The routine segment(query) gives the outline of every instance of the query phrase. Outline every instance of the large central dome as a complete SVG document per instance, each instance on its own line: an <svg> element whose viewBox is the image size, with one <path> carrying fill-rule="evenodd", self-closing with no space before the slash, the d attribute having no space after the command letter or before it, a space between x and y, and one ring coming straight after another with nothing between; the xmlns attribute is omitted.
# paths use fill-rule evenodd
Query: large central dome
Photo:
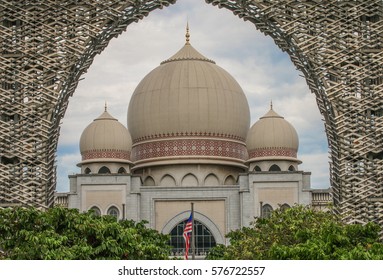
<svg viewBox="0 0 383 280"><path fill-rule="evenodd" d="M201 158L230 159L242 162L246 160L247 155L245 141L249 127L250 119L249 107L245 96L240 86L230 74L194 49L190 44L187 35L187 42L177 53L149 73L139 84L133 94L128 108L128 127L134 143L132 154L134 160L138 162L148 160L176 157Z"/></svg>

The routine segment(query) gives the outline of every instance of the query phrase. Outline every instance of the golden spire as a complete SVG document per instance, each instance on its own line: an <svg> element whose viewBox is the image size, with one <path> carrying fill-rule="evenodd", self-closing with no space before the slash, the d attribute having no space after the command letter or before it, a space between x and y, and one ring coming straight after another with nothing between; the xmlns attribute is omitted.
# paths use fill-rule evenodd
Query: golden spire
<svg viewBox="0 0 383 280"><path fill-rule="evenodd" d="M186 45L189 45L190 44L190 40L189 27L188 21L187 20L186 32L186 36L185 34L186 40Z"/></svg>

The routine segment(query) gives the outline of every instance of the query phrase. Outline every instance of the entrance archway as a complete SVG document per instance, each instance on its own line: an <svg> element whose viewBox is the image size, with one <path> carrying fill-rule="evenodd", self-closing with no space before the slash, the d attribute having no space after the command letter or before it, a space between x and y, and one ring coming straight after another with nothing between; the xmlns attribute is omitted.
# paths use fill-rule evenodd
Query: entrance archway
<svg viewBox="0 0 383 280"><path fill-rule="evenodd" d="M214 242L217 244L225 244L224 235L224 234L220 232L219 228L215 225L213 221L211 220L206 216L196 211L194 213L194 218L206 227L214 238ZM170 234L173 229L178 225L188 219L190 215L190 211L186 211L181 213L180 213L174 217L169 221L165 224L161 232L164 234Z"/></svg>
<svg viewBox="0 0 383 280"><path fill-rule="evenodd" d="M237 16L253 23L256 28L273 39L280 49L288 53L293 63L303 74L310 89L315 95L319 109L326 123L326 131L331 151L331 174L335 211L347 221L377 221L382 224L383 209L381 184L383 173L383 134L383 111L381 102L383 95L383 47L381 43L383 38L382 22L383 6L381 0L357 1L295 1L289 0L267 1L206 0L207 3L231 10ZM21 2L14 0L1 5L3 31L1 35L2 46L0 108L0 145L1 149L0 202L3 207L17 204L50 207L53 203L53 195L56 182L55 171L55 159L60 123L68 104L69 97L73 94L81 76L90 66L95 55L103 51L111 39L123 32L129 24L141 19L154 10L176 2L172 0L133 1L106 1L69 2L57 6L55 1L45 1L44 6L39 4L25 5Z"/></svg>
<svg viewBox="0 0 383 280"><path fill-rule="evenodd" d="M197 220L194 221L195 243L195 254L198 256L202 255L206 255L208 251L212 248L216 246L216 242L214 237L208 227L207 227L202 223ZM170 245L172 248L172 255L177 256L183 256L185 253L185 239L184 241L183 233L187 220L184 220L175 226L169 233L170 237ZM189 255L191 255L191 247L190 249Z"/></svg>

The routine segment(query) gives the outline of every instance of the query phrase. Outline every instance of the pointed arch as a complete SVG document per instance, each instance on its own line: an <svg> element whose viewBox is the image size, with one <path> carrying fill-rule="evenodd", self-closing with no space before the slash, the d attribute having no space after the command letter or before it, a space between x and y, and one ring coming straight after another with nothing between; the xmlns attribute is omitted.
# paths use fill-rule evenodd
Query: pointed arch
<svg viewBox="0 0 383 280"><path fill-rule="evenodd" d="M224 183L224 185L234 185L236 184L236 180L233 175L229 175L225 178Z"/></svg>
<svg viewBox="0 0 383 280"><path fill-rule="evenodd" d="M120 218L120 212L119 208L114 205L110 206L107 210L107 215L108 215L115 217L118 221Z"/></svg>
<svg viewBox="0 0 383 280"><path fill-rule="evenodd" d="M198 186L199 184L197 177L193 174L190 173L186 175L182 178L181 182L181 186Z"/></svg>
<svg viewBox="0 0 383 280"><path fill-rule="evenodd" d="M295 171L296 171L295 167L292 165L290 165L288 169L288 171L294 172Z"/></svg>
<svg viewBox="0 0 383 280"><path fill-rule="evenodd" d="M91 174L92 173L90 168L88 167L84 170L84 174Z"/></svg>
<svg viewBox="0 0 383 280"><path fill-rule="evenodd" d="M281 168L276 164L274 164L270 166L269 171L278 172L276 171L281 171Z"/></svg>
<svg viewBox="0 0 383 280"><path fill-rule="evenodd" d="M173 176L172 176L168 174L167 174L163 176L160 181L160 186L172 187L176 186L176 181Z"/></svg>
<svg viewBox="0 0 383 280"><path fill-rule="evenodd" d="M281 205L280 208L281 210L285 210L291 208L289 204L285 203Z"/></svg>
<svg viewBox="0 0 383 280"><path fill-rule="evenodd" d="M118 174L126 174L127 172L125 168L124 167L120 167L118 170Z"/></svg>
<svg viewBox="0 0 383 280"><path fill-rule="evenodd" d="M273 210L273 207L272 206L268 204L264 204L263 206L262 204L262 212L261 217L264 218L268 218L270 217Z"/></svg>
<svg viewBox="0 0 383 280"><path fill-rule="evenodd" d="M204 184L206 186L216 186L220 184L219 181L218 177L215 174L211 173L209 174L205 177Z"/></svg>
<svg viewBox="0 0 383 280"><path fill-rule="evenodd" d="M144 181L143 185L146 186L155 186L155 182L153 178L154 177L148 176L147 176Z"/></svg>
<svg viewBox="0 0 383 280"><path fill-rule="evenodd" d="M94 206L90 207L89 211L92 211L95 216L101 216L102 213L101 212L100 208L97 206Z"/></svg>
<svg viewBox="0 0 383 280"><path fill-rule="evenodd" d="M370 216L381 224L381 213L377 216L367 208L372 210L372 202L366 202L366 194L379 192L381 177L380 173L373 174L376 167L375 161L382 165L382 160L372 152L381 150L381 143L374 140L381 126L378 122L372 133L366 135L365 130L370 129L371 123L366 121L361 130L352 115L360 115L360 101L372 106L364 111L368 119L377 113L372 108L378 107L378 101L382 96L380 89L381 79L382 60L375 57L380 56L380 39L382 35L381 25L375 23L382 20L380 15L381 7L380 1L324 1L279 1L277 6L271 1L248 1L206 0L207 3L228 9L237 16L249 21L264 34L271 36L280 49L287 52L295 66L302 72L311 90L316 96L319 109L326 122L326 130L331 151L331 182L336 200L335 212L347 220L363 220ZM47 124L33 129L33 133L26 133L24 142L15 146L14 157L13 168L4 168L0 185L6 189L16 185L24 190L17 188L9 197L26 204L30 203L28 192L33 192L33 184L29 187L13 169L22 169L24 165L35 166L41 170L40 174L29 177L30 182L43 181L34 204L43 208L52 206L56 181L54 160L58 139L60 122L67 108L69 97L73 95L81 75L86 72L96 55L102 52L112 38L116 37L124 31L128 25L145 17L152 11L177 2L174 0L139 1L135 4L124 1L113 6L104 5L99 1L88 1L91 8L112 16L107 20L101 16L91 17L86 13L78 13L82 3L69 3L57 6L54 2L48 3L40 10L53 20L47 20L43 17L32 21L22 21L23 28L16 28L17 37L30 37L32 41L43 37L51 41L52 45L62 44L62 48L69 51L60 54L60 48L46 49L41 56L27 46L17 49L10 46L10 55L5 56L2 69L19 69L7 79L18 85L27 80L37 89L46 97L57 100L46 104L46 109L29 116L25 115L25 121L14 130L5 130L1 132L1 146L9 147L8 141L13 133L28 130L29 119ZM361 157L365 160L366 173L360 175L361 188L369 190L362 196L351 187L353 178L347 174L346 166L349 161L359 161ZM22 112L32 109L36 102L29 102L25 97L25 87L18 86L13 89L16 107L11 111L13 120L17 120ZM59 69L49 76L49 82L22 65L33 60L44 68L43 72L49 74L51 69ZM63 28L55 30L56 36L41 36L45 29L54 27L57 21L63 22ZM365 53L359 62L344 64L352 54L357 55L361 49ZM11 7L5 11L5 18L10 17L20 8L23 14L28 7ZM15 28L2 29L2 38L12 38ZM361 138L370 145L353 147L352 139ZM37 139L45 139L38 143L39 147L51 147L48 149L31 149L29 144ZM344 37L355 37L354 45L342 47ZM59 59L47 60L45 55L51 53ZM31 33L36 23L45 27ZM331 28L323 33L323 27L339 25L341 28ZM89 32L80 32L83 26L89 26ZM367 27L372 36L363 36ZM3 104L9 97L6 93L2 97ZM366 73L365 65L371 65L371 70ZM331 15L324 21L322 15ZM20 55L20 59L15 59L13 54ZM336 71L345 68L353 71ZM342 37L336 36L339 32L344 33ZM347 28L352 24L355 28ZM317 59L318 55L324 59ZM40 160L36 161L38 155Z"/></svg>
<svg viewBox="0 0 383 280"><path fill-rule="evenodd" d="M253 170L253 171L260 172L262 171L260 167L257 165L256 165Z"/></svg>
<svg viewBox="0 0 383 280"><path fill-rule="evenodd" d="M98 174L111 174L111 172L109 168L105 166L103 166L99 169Z"/></svg>

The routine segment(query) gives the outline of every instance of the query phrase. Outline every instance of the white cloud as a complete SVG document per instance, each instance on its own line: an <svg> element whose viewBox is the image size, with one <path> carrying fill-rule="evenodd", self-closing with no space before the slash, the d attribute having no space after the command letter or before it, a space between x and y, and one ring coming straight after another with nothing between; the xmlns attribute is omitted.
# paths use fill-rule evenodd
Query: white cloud
<svg viewBox="0 0 383 280"><path fill-rule="evenodd" d="M330 187L329 174L328 176L329 170L329 163L328 165L329 159L327 153L316 153L312 154L304 154L297 157L304 163L300 166L300 170L307 171L312 171L311 178L311 188L320 188L325 189Z"/></svg>
<svg viewBox="0 0 383 280"><path fill-rule="evenodd" d="M268 111L271 99L276 111L294 125L300 137L300 158L305 162L300 169L312 172L312 186L328 186L328 170L327 147L323 123L315 102L315 96L311 94L306 83L289 59L286 53L281 52L271 38L263 35L249 22L245 22L226 10L208 5L202 0L182 0L167 8L155 11L138 23L129 25L127 31L112 41L104 52L96 57L92 66L84 76L70 102L62 125L58 151L58 189L63 190L69 187L67 175L78 170L76 166L80 159L78 144L81 134L85 127L103 112L105 100L108 104L108 111L126 126L127 110L131 95L142 78L163 61L180 49L184 43L186 22L188 17L192 45L203 54L212 59L234 76L243 88L248 99L253 123Z"/></svg>

